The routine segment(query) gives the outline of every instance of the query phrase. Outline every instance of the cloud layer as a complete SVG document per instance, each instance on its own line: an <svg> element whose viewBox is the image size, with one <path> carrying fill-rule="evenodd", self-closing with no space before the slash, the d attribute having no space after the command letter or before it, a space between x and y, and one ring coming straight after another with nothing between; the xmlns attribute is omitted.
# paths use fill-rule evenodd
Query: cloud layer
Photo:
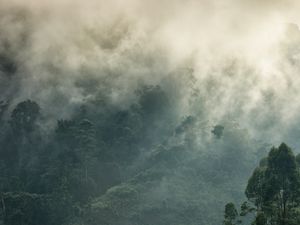
<svg viewBox="0 0 300 225"><path fill-rule="evenodd" d="M297 25L300 21L297 11L299 4L295 1L254 1L246 0L240 1L230 0L224 1L190 0L183 2L178 0L148 1L129 0L125 1L72 1L68 0L40 1L3 0L0 4L0 88L1 96L10 100L14 104L21 100L30 98L39 102L49 118L68 117L78 105L95 100L101 96L114 106L125 108L136 100L135 91L141 85L161 85L173 101L174 110L179 118L189 115L196 116L201 120L216 124L234 120L249 131L252 136L276 144L282 141L289 141L293 147L298 147L300 117L298 113L300 108L299 73L300 67L300 32Z"/></svg>

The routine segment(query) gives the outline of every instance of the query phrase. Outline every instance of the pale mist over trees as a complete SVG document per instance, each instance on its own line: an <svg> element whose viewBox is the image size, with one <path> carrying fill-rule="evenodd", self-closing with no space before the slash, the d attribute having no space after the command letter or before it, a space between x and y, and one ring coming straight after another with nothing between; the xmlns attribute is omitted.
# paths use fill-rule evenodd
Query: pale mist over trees
<svg viewBox="0 0 300 225"><path fill-rule="evenodd" d="M7 225L235 225L300 225L300 143L299 88L300 54L299 5L297 1L280 1L189 0L184 3L176 0L139 1L135 0L119 1L90 0L84 1L58 0L38 2L33 0L2 0L0 4L0 224Z"/></svg>

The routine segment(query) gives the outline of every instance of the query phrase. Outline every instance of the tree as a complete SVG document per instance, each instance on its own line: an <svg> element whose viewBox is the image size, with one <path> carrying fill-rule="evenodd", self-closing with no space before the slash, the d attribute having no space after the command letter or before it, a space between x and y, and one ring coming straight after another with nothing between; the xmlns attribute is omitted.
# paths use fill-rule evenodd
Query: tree
<svg viewBox="0 0 300 225"><path fill-rule="evenodd" d="M234 225L235 223L235 221L238 215L238 213L235 207L234 203L229 203L225 205L224 219L223 224L226 225Z"/></svg>
<svg viewBox="0 0 300 225"><path fill-rule="evenodd" d="M55 157L59 163L58 167L61 168L59 171L64 179L57 183L65 182L76 201L85 202L100 188L96 188L96 182L93 175L102 171L96 171L99 163L98 157L96 135L94 124L86 118L82 120L59 120L57 124L56 133L55 137L57 142L54 159Z"/></svg>
<svg viewBox="0 0 300 225"><path fill-rule="evenodd" d="M218 140L219 139L223 136L224 126L220 125L215 125L217 126L214 126L212 131L211 131L215 136Z"/></svg>
<svg viewBox="0 0 300 225"><path fill-rule="evenodd" d="M18 103L11 113L10 118L8 122L9 126L6 130L2 140L0 152L1 159L5 162L7 170L6 171L10 181L12 177L18 177L19 183L27 183L30 187L28 180L32 180L36 178L33 174L29 175L30 171L35 171L35 176L39 169L38 158L40 153L41 139L40 133L38 131L37 121L40 116L40 109L39 105L35 101L27 100L22 102ZM18 188L12 190L20 189Z"/></svg>
<svg viewBox="0 0 300 225"><path fill-rule="evenodd" d="M18 104L12 112L11 115L10 124L15 134L20 134L29 133L33 131L35 127L36 123L36 121L38 118L40 114L40 109L39 105L35 102L30 100L26 100Z"/></svg>
<svg viewBox="0 0 300 225"><path fill-rule="evenodd" d="M267 159L267 163L260 163L260 167L256 168L248 182L246 193L247 198L254 203L257 208L257 215L254 224L258 225L262 224L283 225L299 224L300 221L295 221L296 215L298 211L300 192L299 194L300 186L300 179L298 165L295 157L291 149L283 142L278 148L273 147L269 153Z"/></svg>
<svg viewBox="0 0 300 225"><path fill-rule="evenodd" d="M263 202L263 185L265 172L265 168L264 168L259 167L255 169L252 175L248 181L248 183L245 194L250 201L254 203L256 207L260 210L262 208Z"/></svg>

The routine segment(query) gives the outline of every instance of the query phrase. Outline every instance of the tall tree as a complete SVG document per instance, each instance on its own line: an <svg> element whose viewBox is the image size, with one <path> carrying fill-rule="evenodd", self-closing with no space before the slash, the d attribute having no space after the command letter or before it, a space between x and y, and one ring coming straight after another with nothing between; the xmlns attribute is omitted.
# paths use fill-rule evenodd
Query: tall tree
<svg viewBox="0 0 300 225"><path fill-rule="evenodd" d="M266 220L266 224L283 225L299 224L300 221L294 221L298 218L294 215L298 211L300 192L299 194L300 186L300 180L298 164L296 163L296 159L291 149L283 142L278 148L273 147L269 153L267 160L267 164L261 163L259 167L255 169L248 183L246 190L246 197L255 204L257 208L257 215L255 220L255 224L263 224Z"/></svg>

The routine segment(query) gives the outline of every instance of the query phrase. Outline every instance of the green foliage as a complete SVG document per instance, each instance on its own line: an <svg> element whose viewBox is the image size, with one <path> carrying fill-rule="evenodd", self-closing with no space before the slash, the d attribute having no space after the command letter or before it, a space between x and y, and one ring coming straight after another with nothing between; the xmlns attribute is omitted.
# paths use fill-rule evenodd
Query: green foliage
<svg viewBox="0 0 300 225"><path fill-rule="evenodd" d="M300 179L299 168L292 150L283 142L278 148L272 148L267 158L267 163L261 162L259 167L256 168L248 182L246 193L247 198L255 204L257 208L257 214L254 223L257 225L269 223L279 225L288 225L298 223L300 222L297 218L299 218L298 212L300 192Z"/></svg>
<svg viewBox="0 0 300 225"><path fill-rule="evenodd" d="M218 139L222 137L224 129L225 128L221 125L216 125L216 127L215 125L212 131L212 133L217 137L215 138L219 138Z"/></svg>
<svg viewBox="0 0 300 225"><path fill-rule="evenodd" d="M234 225L235 223L235 221L238 215L238 213L235 207L234 203L227 203L225 206L224 219L223 224L226 225Z"/></svg>
<svg viewBox="0 0 300 225"><path fill-rule="evenodd" d="M254 222L252 223L255 225L266 225L268 221L264 213L262 212L258 212L258 214L257 214Z"/></svg>
<svg viewBox="0 0 300 225"><path fill-rule="evenodd" d="M1 210L2 220L4 224L21 225L37 225L42 223L45 224L51 224L47 222L50 220L48 213L50 209L48 203L49 205L49 200L47 196L40 195L27 193L11 193L9 192L1 195Z"/></svg>
<svg viewBox="0 0 300 225"><path fill-rule="evenodd" d="M237 210L236 209L234 204L233 203L229 203L225 205L225 211L224 218L230 220L235 220L238 214Z"/></svg>
<svg viewBox="0 0 300 225"><path fill-rule="evenodd" d="M14 110L12 111L10 123L13 130L16 134L31 132L32 132L35 126L35 123L38 118L40 114L40 108L38 104L37 103L30 100L26 100L18 104Z"/></svg>
<svg viewBox="0 0 300 225"><path fill-rule="evenodd" d="M230 201L240 201L243 197L241 192L245 178L256 161L256 149L259 149L254 141L250 141L244 132L226 123L226 131L220 140L211 139L210 131L201 125L195 116L187 116L181 119L175 118L170 107L171 99L160 86L146 86L138 89L136 93L137 101L126 108L121 109L103 104L98 101L87 103L71 116L57 121L46 119L37 103L31 100L19 103L12 112L9 120L2 119L0 130L0 192L3 197L5 211L1 212L1 218L7 225L16 224L33 225L37 224L62 225L77 224L94 225L98 224L113 225L152 224L193 225L198 224L213 225L222 220L221 212L224 203ZM200 130L208 136L201 136L196 132ZM8 105L2 109L7 113L6 109L12 107ZM0 200L0 209L4 206ZM200 144L200 138L204 145Z"/></svg>

